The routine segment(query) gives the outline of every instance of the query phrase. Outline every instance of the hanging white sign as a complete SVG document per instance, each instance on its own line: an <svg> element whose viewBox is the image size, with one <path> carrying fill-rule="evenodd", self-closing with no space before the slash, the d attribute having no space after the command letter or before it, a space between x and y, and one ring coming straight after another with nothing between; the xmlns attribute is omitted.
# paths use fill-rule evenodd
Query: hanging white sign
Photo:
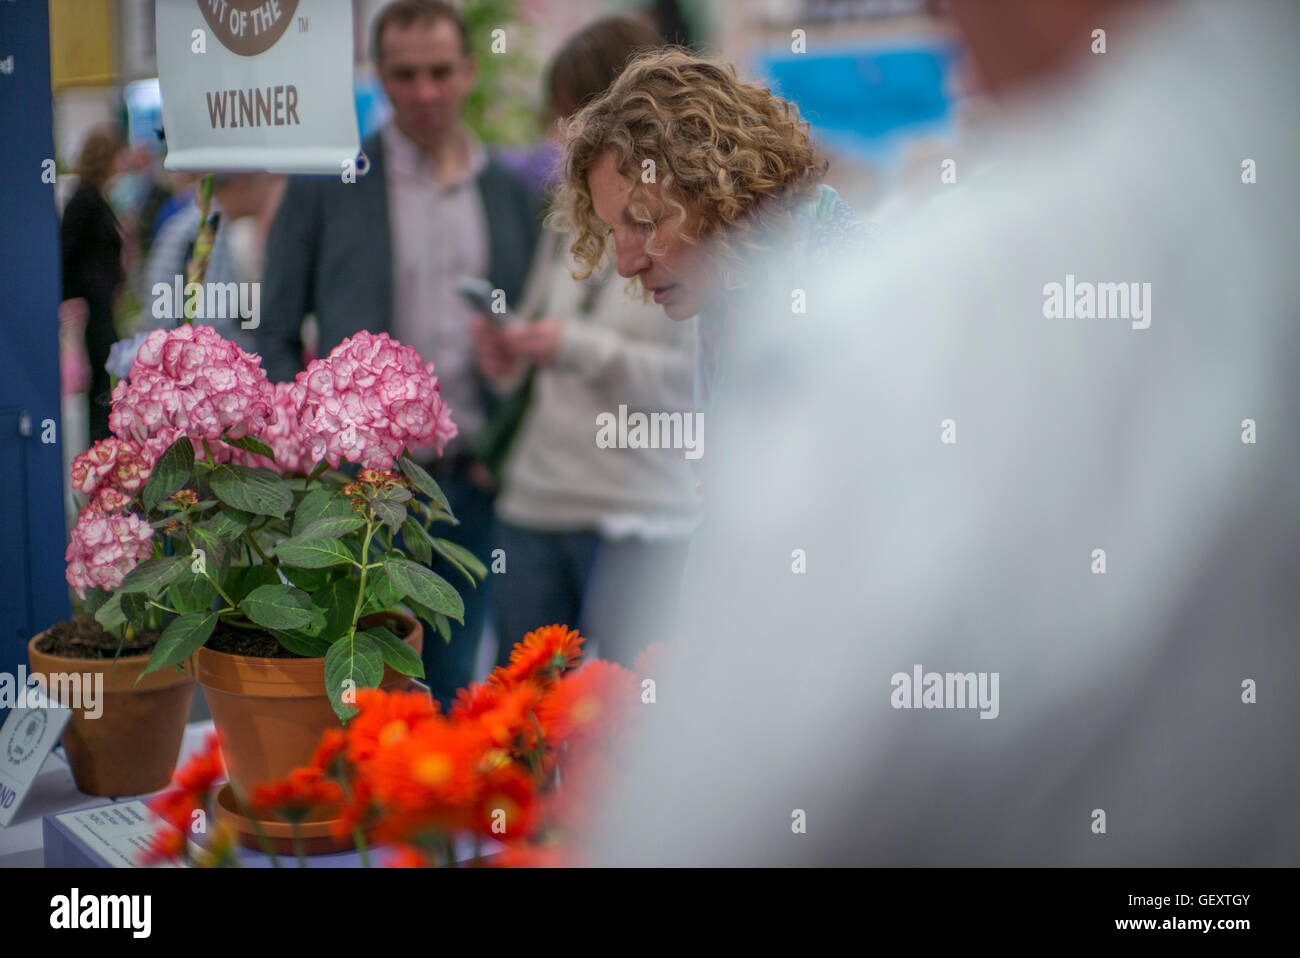
<svg viewBox="0 0 1300 958"><path fill-rule="evenodd" d="M351 4L334 0L156 0L156 45L168 170L206 172L265 170L273 173L341 173L356 161L361 146L353 95L353 28Z"/></svg>

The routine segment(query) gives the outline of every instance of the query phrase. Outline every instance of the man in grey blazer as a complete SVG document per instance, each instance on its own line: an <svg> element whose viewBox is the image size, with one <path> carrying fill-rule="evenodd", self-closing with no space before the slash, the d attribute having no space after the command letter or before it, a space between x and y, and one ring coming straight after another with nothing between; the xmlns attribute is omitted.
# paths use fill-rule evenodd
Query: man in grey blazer
<svg viewBox="0 0 1300 958"><path fill-rule="evenodd" d="M443 487L461 524L446 534L490 565L493 485L489 471L475 455L476 441L495 428L504 408L478 378L469 327L473 310L454 289L458 275L486 279L512 309L521 293L539 230L536 201L529 189L488 152L461 120L461 107L477 78L466 26L455 9L437 0L394 0L374 18L372 50L382 85L393 108L393 120L362 143L369 170L355 177L292 177L267 241L263 318L255 339L271 380L290 380L303 366L302 322L309 313L317 318L320 356L360 330L386 332L432 361L460 432L439 461L424 460ZM454 626L451 644L425 642L425 673L435 694L445 705L469 681L482 628L488 582L474 589L461 579L466 608L464 628ZM453 583L460 574L436 558L433 568Z"/></svg>

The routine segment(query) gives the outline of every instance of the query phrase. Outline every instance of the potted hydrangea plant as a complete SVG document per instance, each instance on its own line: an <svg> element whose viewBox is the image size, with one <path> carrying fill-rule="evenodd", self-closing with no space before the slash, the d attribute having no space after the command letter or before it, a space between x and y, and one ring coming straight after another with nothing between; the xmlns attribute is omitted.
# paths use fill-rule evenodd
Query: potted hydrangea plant
<svg viewBox="0 0 1300 958"><path fill-rule="evenodd" d="M56 699L65 700L76 676L84 706L86 686L95 689L100 700L85 708L75 709L61 739L76 785L83 793L113 797L157 791L168 783L193 699L194 680L189 668L143 675L164 622L160 609L143 609L128 624L124 615L109 610L97 622L89 616L102 608L128 572L153 551L154 530L148 521L124 507L144 489L149 467L133 444L111 437L78 456L71 466L73 488L87 499L66 551L67 577L85 604L85 614L57 624L32 638L28 646L30 667Z"/></svg>
<svg viewBox="0 0 1300 958"><path fill-rule="evenodd" d="M435 552L459 567L472 586L487 573L477 557L430 532L435 523L455 522L444 494L408 453L441 449L457 433L432 368L413 350L381 334L357 333L288 383L270 384L257 359L205 326L151 332L113 396L111 447L101 443L91 453L130 463L129 484L106 477L71 535L68 576L73 587L96 589L87 599L101 625L139 630L160 616L166 619L143 676L169 675L190 661L223 738L223 751L236 795L306 762L323 729L353 715L357 690L369 687L395 688L422 674L420 624L401 609L407 607L449 640L451 619L462 620L464 607L455 588L427 567Z"/></svg>

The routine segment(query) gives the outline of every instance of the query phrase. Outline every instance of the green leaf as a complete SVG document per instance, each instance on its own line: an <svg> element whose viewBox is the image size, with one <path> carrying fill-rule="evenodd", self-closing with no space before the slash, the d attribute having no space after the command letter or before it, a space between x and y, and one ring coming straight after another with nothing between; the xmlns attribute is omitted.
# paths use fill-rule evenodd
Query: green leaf
<svg viewBox="0 0 1300 958"><path fill-rule="evenodd" d="M437 630L445 643L449 644L452 636L451 631L450 620L444 615L440 613L436 613L436 621L435 625Z"/></svg>
<svg viewBox="0 0 1300 958"><path fill-rule="evenodd" d="M194 573L191 569L187 569L170 584L167 594L169 604L182 614L209 611L217 595L217 589L207 577Z"/></svg>
<svg viewBox="0 0 1300 958"><path fill-rule="evenodd" d="M295 538L283 541L276 548L276 554L283 563L301 568L315 569L354 563L354 557L341 540L334 538L319 539L303 542Z"/></svg>
<svg viewBox="0 0 1300 958"><path fill-rule="evenodd" d="M407 517L407 508L402 504L387 500L375 500L371 504L374 511L389 528L394 535L398 532Z"/></svg>
<svg viewBox="0 0 1300 958"><path fill-rule="evenodd" d="M292 584L310 593L314 593L322 589L336 577L336 570L328 569L302 569L289 566L283 566L281 572Z"/></svg>
<svg viewBox="0 0 1300 958"><path fill-rule="evenodd" d="M275 569L264 564L260 564L245 567L239 570L238 577L235 584L228 594L236 603L240 602L255 590L265 585L275 585L280 584L280 579Z"/></svg>
<svg viewBox="0 0 1300 958"><path fill-rule="evenodd" d="M192 473L194 464L194 449L190 439L183 436L171 445L162 455L155 464L143 490L142 497L146 510L152 510L162 501L186 485Z"/></svg>
<svg viewBox="0 0 1300 958"><path fill-rule="evenodd" d="M223 442L249 452L263 456L274 461L274 454L272 449L264 442L251 436L246 436L239 439L233 439L228 436L222 436Z"/></svg>
<svg viewBox="0 0 1300 958"><path fill-rule="evenodd" d="M248 528L254 517L253 513L239 509L227 507L202 522L199 527L209 530L221 539L229 541L236 539Z"/></svg>
<svg viewBox="0 0 1300 958"><path fill-rule="evenodd" d="M401 526L402 541L410 551L422 564L427 565L432 561L432 541L427 532L414 518L408 517Z"/></svg>
<svg viewBox="0 0 1300 958"><path fill-rule="evenodd" d="M400 603L404 595L403 591L394 584L383 567L370 570L368 581L371 585L376 594L383 603L385 610L393 608Z"/></svg>
<svg viewBox="0 0 1300 958"><path fill-rule="evenodd" d="M354 700L355 692L362 688L377 687L382 679L384 662L383 656L373 639L363 632L355 635L351 640L344 638L333 643L326 654L324 666L326 688L332 705L342 721L357 713ZM345 697L353 700L345 701Z"/></svg>
<svg viewBox="0 0 1300 958"><path fill-rule="evenodd" d="M487 574L487 570L483 563L468 550L458 544L442 538L432 538L433 549L441 556L461 571L475 588Z"/></svg>
<svg viewBox="0 0 1300 958"><path fill-rule="evenodd" d="M133 592L121 594L121 610L128 624L132 626L138 631L142 630L145 625L145 618L149 610L149 599L142 593Z"/></svg>
<svg viewBox="0 0 1300 958"><path fill-rule="evenodd" d="M367 599L362 612L363 616L374 612L385 611L395 608L402 600L404 594L391 580L382 567L370 570L367 577Z"/></svg>
<svg viewBox="0 0 1300 958"><path fill-rule="evenodd" d="M361 516L354 513L350 515L325 516L312 522L293 537L293 541L302 542L326 538L338 538L365 526L365 519Z"/></svg>
<svg viewBox="0 0 1300 958"><path fill-rule="evenodd" d="M436 611L450 616L463 624L464 606L459 594L445 579L428 569L408 559L391 555L385 558L383 567L394 585L404 594Z"/></svg>
<svg viewBox="0 0 1300 958"><path fill-rule="evenodd" d="M121 607L122 594L118 593L113 593L94 614L94 619L106 630L111 631L126 624L126 617Z"/></svg>
<svg viewBox="0 0 1300 958"><path fill-rule="evenodd" d="M251 621L268 629L292 630L308 627L324 613L313 604L309 595L296 588L282 584L260 586L252 591L239 603L239 607Z"/></svg>
<svg viewBox="0 0 1300 958"><path fill-rule="evenodd" d="M351 503L331 488L317 488L306 494L294 510L292 534L296 537L315 521L328 516L341 516L356 515Z"/></svg>
<svg viewBox="0 0 1300 958"><path fill-rule="evenodd" d="M209 638L218 620L217 612L197 612L180 616L171 622L163 632L153 651L145 672L152 672L167 666L181 663L201 647Z"/></svg>
<svg viewBox="0 0 1300 958"><path fill-rule="evenodd" d="M346 577L331 582L322 589L313 593L312 598L315 605L325 610L325 625L319 634L319 638L332 642L347 634L353 627L360 581L356 578Z"/></svg>
<svg viewBox="0 0 1300 958"><path fill-rule="evenodd" d="M229 565L230 551L227 542L211 530L197 527L189 531L195 548L203 550L204 568L216 579L222 579ZM187 558L192 562L198 558L192 552Z"/></svg>
<svg viewBox="0 0 1300 958"><path fill-rule="evenodd" d="M83 607L86 614L93 617L103 605L107 602L110 597L110 593L103 589L98 587L92 587L86 591L86 597L83 603Z"/></svg>
<svg viewBox="0 0 1300 958"><path fill-rule="evenodd" d="M312 658L324 657L327 653L331 643L296 630L287 631L271 629L271 633L284 648L299 655Z"/></svg>
<svg viewBox="0 0 1300 958"><path fill-rule="evenodd" d="M227 505L253 513L284 518L286 513L293 506L293 495L289 487L276 473L264 468L233 465L223 465L213 471L210 482L213 492Z"/></svg>
<svg viewBox="0 0 1300 958"><path fill-rule="evenodd" d="M416 615L427 623L431 628L436 627L436 621L440 614L435 612L416 600L412 599L409 596L404 598L404 604Z"/></svg>
<svg viewBox="0 0 1300 958"><path fill-rule="evenodd" d="M143 592L154 598L177 576L190 565L191 559L188 555L176 556L151 558L142 562L126 576L116 592L120 593Z"/></svg>
<svg viewBox="0 0 1300 958"><path fill-rule="evenodd" d="M399 468L417 489L428 497L449 515L453 514L450 505L445 495L429 473L407 456L403 456L398 461Z"/></svg>
<svg viewBox="0 0 1300 958"><path fill-rule="evenodd" d="M420 655L411 647L386 628L378 626L367 629L364 633L359 633L372 639L382 654L384 662L390 667L403 674L423 678L424 670Z"/></svg>

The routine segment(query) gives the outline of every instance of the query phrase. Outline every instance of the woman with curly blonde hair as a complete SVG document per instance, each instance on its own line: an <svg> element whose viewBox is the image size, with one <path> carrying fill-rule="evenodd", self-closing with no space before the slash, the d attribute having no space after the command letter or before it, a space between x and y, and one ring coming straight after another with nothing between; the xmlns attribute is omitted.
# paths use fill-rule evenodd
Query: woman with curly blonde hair
<svg viewBox="0 0 1300 958"><path fill-rule="evenodd" d="M741 297L757 285L821 260L831 248L860 248L867 231L833 189L821 182L828 168L796 106L757 84L741 82L730 65L711 62L671 46L636 57L602 96L584 106L565 130L565 168L553 216L577 237L570 248L582 279L598 266L612 239L620 276L640 280L643 291L675 321L698 316L697 389L702 404L714 402L721 382L720 357Z"/></svg>

